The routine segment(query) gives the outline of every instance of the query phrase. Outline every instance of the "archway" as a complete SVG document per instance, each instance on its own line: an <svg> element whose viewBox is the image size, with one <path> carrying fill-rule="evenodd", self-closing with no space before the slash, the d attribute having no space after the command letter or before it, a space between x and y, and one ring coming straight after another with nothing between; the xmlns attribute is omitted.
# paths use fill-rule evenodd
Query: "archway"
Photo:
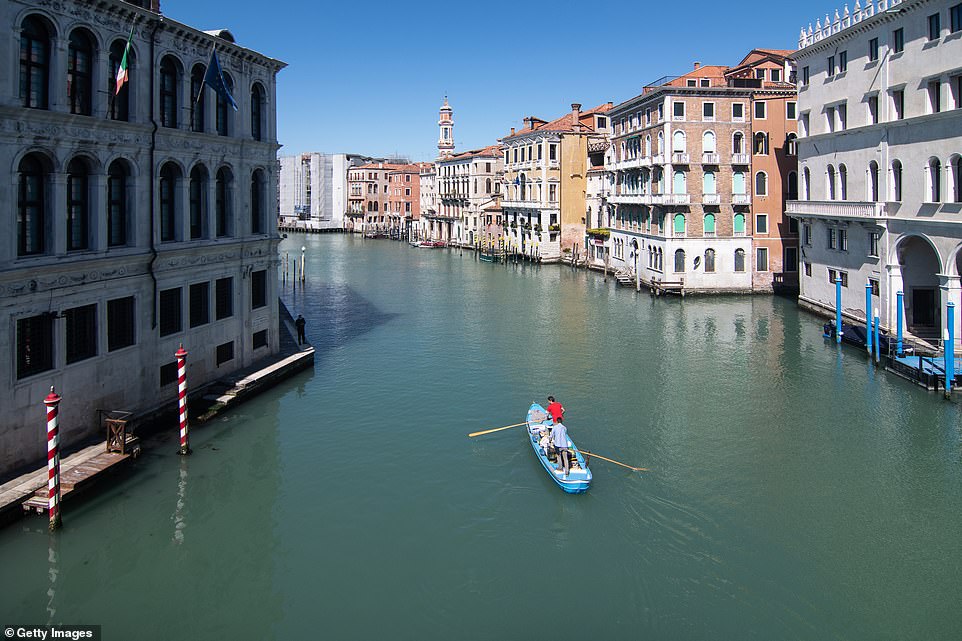
<svg viewBox="0 0 962 641"><path fill-rule="evenodd" d="M904 294L904 311L906 325L911 333L922 338L939 338L942 323L939 274L943 272L938 254L928 240L919 236L907 236L898 241L895 249L897 262L900 267L901 279L901 289Z"/></svg>

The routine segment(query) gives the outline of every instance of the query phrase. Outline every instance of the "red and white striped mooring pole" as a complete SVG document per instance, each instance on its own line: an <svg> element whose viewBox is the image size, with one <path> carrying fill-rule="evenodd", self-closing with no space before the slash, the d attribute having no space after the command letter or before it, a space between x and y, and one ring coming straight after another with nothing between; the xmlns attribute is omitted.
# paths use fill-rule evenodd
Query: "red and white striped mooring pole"
<svg viewBox="0 0 962 641"><path fill-rule="evenodd" d="M49 529L54 530L61 526L60 499L60 465L58 419L59 404L62 396L57 395L53 386L50 387L50 394L43 400L46 407L47 424L48 474L48 501Z"/></svg>
<svg viewBox="0 0 962 641"><path fill-rule="evenodd" d="M178 377L179 410L180 432L180 448L177 454L184 455L188 455L192 452L189 447L188 435L186 377L186 357L188 353L181 344L175 355L177 359Z"/></svg>

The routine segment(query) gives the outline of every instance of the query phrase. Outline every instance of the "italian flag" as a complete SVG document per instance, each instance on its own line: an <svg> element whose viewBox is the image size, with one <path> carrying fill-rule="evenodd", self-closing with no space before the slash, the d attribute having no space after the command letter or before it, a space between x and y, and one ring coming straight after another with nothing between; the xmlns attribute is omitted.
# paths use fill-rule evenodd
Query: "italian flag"
<svg viewBox="0 0 962 641"><path fill-rule="evenodd" d="M116 82L115 95L119 94L122 87L129 79L128 66L128 56L131 49L131 43L133 30L132 28L125 47L124 52L116 77Z"/></svg>

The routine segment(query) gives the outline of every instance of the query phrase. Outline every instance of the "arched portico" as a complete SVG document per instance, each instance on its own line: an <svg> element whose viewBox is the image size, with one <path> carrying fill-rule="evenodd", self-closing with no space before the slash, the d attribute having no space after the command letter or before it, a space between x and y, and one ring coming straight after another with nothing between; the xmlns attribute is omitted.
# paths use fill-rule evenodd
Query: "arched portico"
<svg viewBox="0 0 962 641"><path fill-rule="evenodd" d="M929 239L923 236L910 235L901 237L895 244L894 256L892 256L890 273L892 294L900 290L904 293L903 310L905 325L912 334L925 339L937 340L941 335L945 304L949 298L946 278L938 252ZM893 295L893 310L895 304Z"/></svg>

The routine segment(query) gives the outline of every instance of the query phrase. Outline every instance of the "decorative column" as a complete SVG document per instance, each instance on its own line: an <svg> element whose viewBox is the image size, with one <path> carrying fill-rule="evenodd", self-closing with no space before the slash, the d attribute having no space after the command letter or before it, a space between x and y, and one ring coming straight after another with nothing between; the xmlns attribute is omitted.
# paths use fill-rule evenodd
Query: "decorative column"
<svg viewBox="0 0 962 641"><path fill-rule="evenodd" d="M62 399L51 386L49 395L43 400L46 407L47 425L48 473L48 501L49 529L53 531L61 526L60 500L61 496L60 487L60 467L58 418L59 410L59 404Z"/></svg>
<svg viewBox="0 0 962 641"><path fill-rule="evenodd" d="M180 448L178 452L179 455L188 455L192 452L189 447L187 413L186 358L188 353L181 344L175 355L177 359L178 377L179 414L180 432Z"/></svg>

